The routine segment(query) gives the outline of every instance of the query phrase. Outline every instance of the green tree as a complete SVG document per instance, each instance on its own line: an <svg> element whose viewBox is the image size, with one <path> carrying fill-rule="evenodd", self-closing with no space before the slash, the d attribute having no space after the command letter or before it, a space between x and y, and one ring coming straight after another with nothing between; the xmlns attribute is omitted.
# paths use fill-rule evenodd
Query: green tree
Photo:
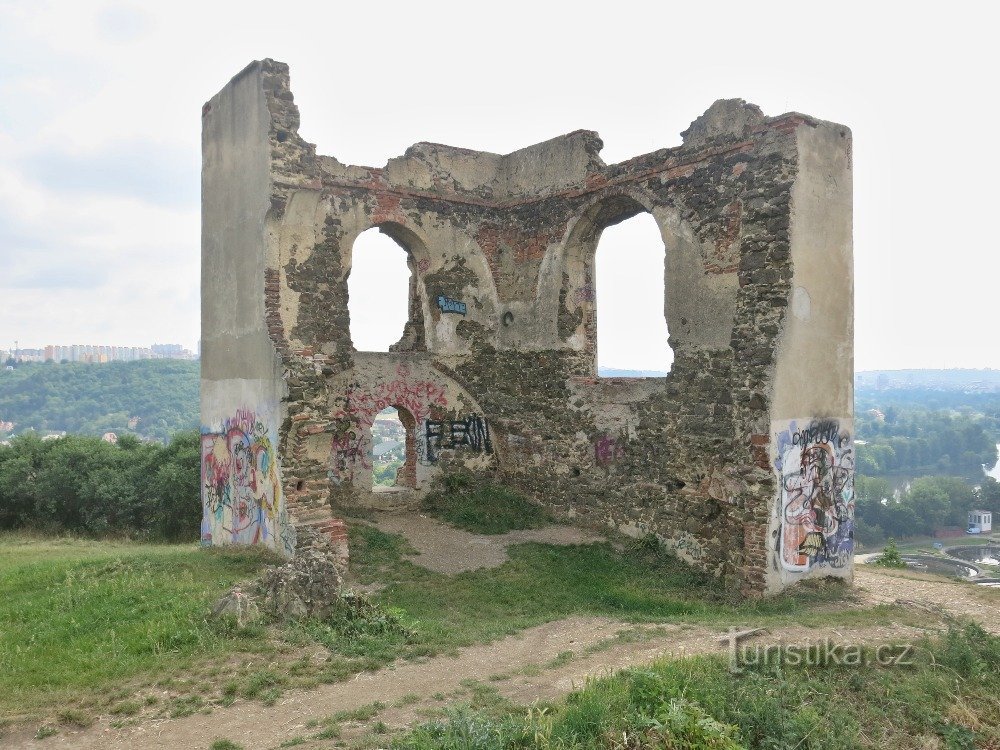
<svg viewBox="0 0 1000 750"><path fill-rule="evenodd" d="M887 542L882 553L878 558L874 559L872 564L889 568L905 568L906 564L899 552L895 539L890 537Z"/></svg>
<svg viewBox="0 0 1000 750"><path fill-rule="evenodd" d="M931 534L935 530L947 524L951 509L951 503L947 492L942 488L933 479L924 477L913 481L910 487L903 497L903 504L911 508L918 519L917 528L910 532Z"/></svg>
<svg viewBox="0 0 1000 750"><path fill-rule="evenodd" d="M976 494L976 500L974 504L986 510L990 510L996 515L1000 515L1000 482L991 477L985 478Z"/></svg>

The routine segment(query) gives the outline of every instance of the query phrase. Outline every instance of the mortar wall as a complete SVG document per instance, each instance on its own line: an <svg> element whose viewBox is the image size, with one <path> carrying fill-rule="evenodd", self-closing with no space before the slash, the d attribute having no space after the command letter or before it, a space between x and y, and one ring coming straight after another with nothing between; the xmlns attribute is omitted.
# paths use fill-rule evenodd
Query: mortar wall
<svg viewBox="0 0 1000 750"><path fill-rule="evenodd" d="M775 591L809 574L849 575L849 566L823 545L843 545L852 501L840 432L832 490L815 500L823 509L795 508L795 546L783 568L779 550L790 492L783 468L795 462L782 436L816 420L836 419L850 437L852 342L849 131L793 113L772 119L739 100L720 101L691 125L683 145L612 165L602 163L598 135L583 130L503 156L420 142L381 169L344 165L301 139L286 65L265 60L253 66L256 91L240 94L266 107L267 133L258 132L269 159L266 220L248 226L257 248L241 270L260 280L253 313L281 364L277 461L289 507L413 507L441 474L459 469L499 479L567 517L634 535L653 533L679 555L747 592ZM675 361L667 378L597 378L594 254L602 229L644 211L654 216L664 241L665 314ZM406 248L411 272L409 323L389 353L356 352L351 341L347 286L355 238L376 226ZM416 466L399 492L372 492L370 427L376 413L388 406L400 407L415 426ZM801 316L806 294L812 315Z"/></svg>

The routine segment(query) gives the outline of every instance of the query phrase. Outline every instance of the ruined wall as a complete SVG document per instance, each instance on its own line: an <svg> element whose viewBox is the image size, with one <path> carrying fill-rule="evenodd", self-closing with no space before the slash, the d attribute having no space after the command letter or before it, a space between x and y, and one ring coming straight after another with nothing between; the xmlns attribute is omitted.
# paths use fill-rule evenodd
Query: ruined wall
<svg viewBox="0 0 1000 750"><path fill-rule="evenodd" d="M279 491L296 523L333 523L330 508L414 506L439 473L459 468L498 477L565 516L634 534L655 533L678 554L747 591L774 591L809 574L849 576L852 532L852 323L850 133L846 128L795 114L771 118L739 100L719 101L684 133L684 144L606 166L597 134L582 130L503 156L420 142L381 168L346 166L301 140L286 65L267 60L252 65L206 106L206 175L215 149L256 172L266 151L267 188L236 199L219 179L205 190L227 192L234 204L206 213L206 237L226 227L239 234L229 251L205 241L206 268L230 252L240 256L234 275L249 277L230 304L247 311L248 347L212 334L230 322L206 313L202 355L225 358L228 368L208 378L212 404L237 402L227 383L242 370L265 383L245 407L265 406L275 420ZM594 255L602 229L642 212L653 215L664 239L665 314L675 361L666 378L597 378ZM354 239L376 226L406 249L411 275L408 324L389 353L356 352L352 344L346 291ZM370 427L376 413L395 405L411 428L414 459L394 492L372 492ZM243 154L218 139L219 122L256 121Z"/></svg>
<svg viewBox="0 0 1000 750"><path fill-rule="evenodd" d="M281 470L277 449L284 391L279 360L265 326L264 277L267 240L262 231L270 203L271 190L268 139L270 116L260 83L260 73L248 70L203 107L202 237L202 340L201 379L202 493L204 509L201 537L205 544L261 543L290 556L294 550L294 532L281 488Z"/></svg>

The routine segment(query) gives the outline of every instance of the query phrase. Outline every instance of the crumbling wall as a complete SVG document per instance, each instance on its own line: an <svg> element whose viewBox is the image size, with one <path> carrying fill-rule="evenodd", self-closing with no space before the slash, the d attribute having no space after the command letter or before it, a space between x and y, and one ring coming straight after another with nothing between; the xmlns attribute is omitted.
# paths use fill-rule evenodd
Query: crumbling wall
<svg viewBox="0 0 1000 750"><path fill-rule="evenodd" d="M742 100L718 101L685 132L683 144L612 165L602 163L598 134L582 130L503 156L420 142L381 168L346 166L301 139L286 65L267 60L252 65L205 107L206 134L240 113L233 98L263 104L267 129L254 132L268 159L267 210L207 215L208 233L217 225L241 225L261 252L241 255L256 285L237 292L253 296L254 331L267 333L269 351L255 355L254 367L272 366L270 392L278 393L277 462L282 496L296 522L342 530L334 519L337 508L414 506L438 473L458 468L496 476L567 517L636 535L653 533L681 556L749 592L775 591L807 575L849 576L853 533L851 203L850 133L845 127L794 114L770 118ZM654 216L664 241L665 313L675 362L665 378L622 379L597 377L594 255L602 230L641 212ZM355 238L375 226L405 248L411 274L408 324L388 353L357 352L351 342L347 284ZM388 405L398 407L410 425L415 455L394 493L372 491L370 428L375 415ZM234 351L226 350L232 371L243 367ZM221 250L207 242L208 265ZM206 334L202 352L220 345ZM229 386L210 378L215 394Z"/></svg>

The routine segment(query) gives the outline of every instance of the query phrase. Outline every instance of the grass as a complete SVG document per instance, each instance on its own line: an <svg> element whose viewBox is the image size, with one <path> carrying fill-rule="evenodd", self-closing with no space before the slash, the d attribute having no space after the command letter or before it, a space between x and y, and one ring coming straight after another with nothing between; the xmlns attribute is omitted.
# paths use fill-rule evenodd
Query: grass
<svg viewBox="0 0 1000 750"><path fill-rule="evenodd" d="M917 645L913 667L757 667L735 676L720 656L663 661L590 682L555 705L520 708L500 700L450 709L444 719L426 723L392 741L395 750L444 750L448 748L561 748L568 750L615 750L651 748L739 750L747 748L799 748L806 750L933 747L960 750L998 746L1000 730L1000 640L971 625Z"/></svg>
<svg viewBox="0 0 1000 750"><path fill-rule="evenodd" d="M176 669L196 656L226 656L233 643L204 621L208 605L233 583L251 576L271 559L256 550L205 551L194 545L160 545L4 536L0 542L0 623L0 716L15 715L43 705L58 705L83 692L96 693L135 675Z"/></svg>
<svg viewBox="0 0 1000 750"><path fill-rule="evenodd" d="M58 734L58 729L48 724L43 724L36 730L35 739L41 740Z"/></svg>
<svg viewBox="0 0 1000 750"><path fill-rule="evenodd" d="M81 729L89 727L94 723L94 718L88 714L78 709L72 708L64 708L58 712L57 717L61 725L77 729Z"/></svg>
<svg viewBox="0 0 1000 750"><path fill-rule="evenodd" d="M501 638L525 628L572 615L605 615L637 623L676 622L760 626L775 623L806 625L890 623L922 616L899 608L830 608L851 590L839 584L804 586L796 593L762 601L740 601L711 579L652 546L637 544L623 553L606 544L559 547L531 543L510 547L510 560L501 567L447 576L421 568L404 559L409 550L403 538L360 523L351 527L352 570L359 581L385 584L372 606L357 598L336 621L238 628L228 623L206 624L204 617L210 603L236 581L253 577L269 559L254 550L205 550L192 545L157 545L0 537L0 622L9 623L0 633L0 717L45 720L58 726L57 709L77 709L85 721L100 713L115 713L118 721L187 715L249 699L273 705L285 691L345 680L360 672L375 670L398 658L418 659ZM557 667L574 657L567 651L545 667Z"/></svg>
<svg viewBox="0 0 1000 750"><path fill-rule="evenodd" d="M425 497L422 503L423 510L453 526L475 533L490 535L503 534L513 530L539 528L551 522L551 515L544 509L505 487L488 482L479 482L470 475L462 473L445 476L441 488Z"/></svg>
<svg viewBox="0 0 1000 750"><path fill-rule="evenodd" d="M478 570L449 576L433 573L402 559L408 550L403 539L367 526L356 526L351 531L352 567L362 581L390 581L376 599L387 608L403 613L414 626L415 635L399 646L406 655L439 653L448 649L497 639L528 627L577 614L605 615L636 622L694 622L733 625L781 622L826 624L831 615L822 606L843 598L851 589L835 583L806 586L794 593L763 600L743 601L719 587L718 582L659 550L637 545L622 553L605 543L559 547L541 544L522 544L509 548L510 560L499 568ZM886 622L903 614L883 607L865 611L851 610L836 614L837 622Z"/></svg>
<svg viewBox="0 0 1000 750"><path fill-rule="evenodd" d="M928 536L910 537L903 540L896 540L899 550L903 552L935 551L934 544L939 542L945 548L959 546L976 546L997 543L1000 537L993 534L984 534L982 535L965 535L961 537L937 538Z"/></svg>

